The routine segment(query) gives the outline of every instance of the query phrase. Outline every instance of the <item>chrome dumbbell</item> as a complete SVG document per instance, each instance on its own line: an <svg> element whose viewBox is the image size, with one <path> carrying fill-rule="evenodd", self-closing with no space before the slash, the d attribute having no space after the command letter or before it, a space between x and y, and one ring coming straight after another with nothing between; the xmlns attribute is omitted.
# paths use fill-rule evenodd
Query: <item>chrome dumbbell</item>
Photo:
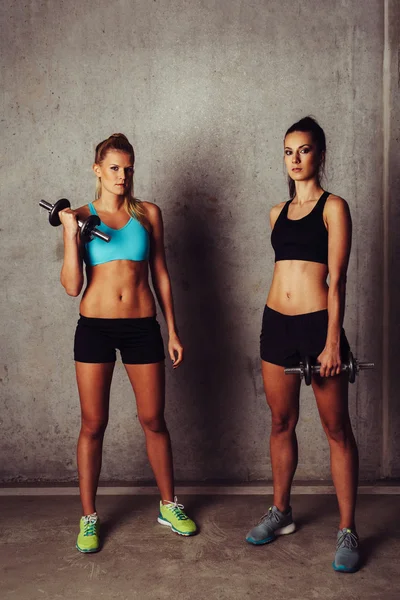
<svg viewBox="0 0 400 600"><path fill-rule="evenodd" d="M340 368L341 372L346 372L350 383L355 383L356 375L362 370L367 370L376 368L374 362L361 362L354 358L350 351L347 362L342 363ZM298 374L305 381L306 385L311 385L312 375L320 373L320 365L312 365L311 362L310 357L307 356L304 361L299 364L299 366L284 369L285 374Z"/></svg>
<svg viewBox="0 0 400 600"><path fill-rule="evenodd" d="M111 237L98 229L96 228L101 222L100 218L96 215L91 215L83 221L78 219L78 223L80 231L80 237L85 244L91 241L94 236L106 242L110 241ZM49 211L49 221L52 226L59 226L61 223L59 216L59 212L71 206L68 199L62 198L53 205L45 200L40 200L39 205Z"/></svg>

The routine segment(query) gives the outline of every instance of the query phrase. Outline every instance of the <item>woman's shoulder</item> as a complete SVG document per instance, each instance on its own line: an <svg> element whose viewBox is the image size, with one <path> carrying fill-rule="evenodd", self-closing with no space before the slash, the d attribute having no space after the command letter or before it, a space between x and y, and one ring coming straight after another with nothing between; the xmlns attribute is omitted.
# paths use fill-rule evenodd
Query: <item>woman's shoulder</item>
<svg viewBox="0 0 400 600"><path fill-rule="evenodd" d="M271 208L270 213L272 215L278 215L286 204L286 200L275 205Z"/></svg>
<svg viewBox="0 0 400 600"><path fill-rule="evenodd" d="M158 205L153 202L152 202L145 200L137 199L140 203L140 204L144 209L146 211L150 213L162 212Z"/></svg>
<svg viewBox="0 0 400 600"><path fill-rule="evenodd" d="M352 221L349 206L346 200L341 197L334 194L330 194L326 201L323 212L323 219L328 230L328 231L332 228L351 228Z"/></svg>
<svg viewBox="0 0 400 600"><path fill-rule="evenodd" d="M272 230L282 210L286 204L285 200L284 202L280 202L279 204L273 206L270 211L270 223Z"/></svg>
<svg viewBox="0 0 400 600"><path fill-rule="evenodd" d="M331 193L330 192L327 198L326 203L330 203L330 204L334 203L338 203L340 204L344 203L347 204L346 200L345 200L341 197L338 195Z"/></svg>
<svg viewBox="0 0 400 600"><path fill-rule="evenodd" d="M156 231L163 227L162 222L162 216L160 207L156 204L152 202L136 199L140 202L140 206L144 213L144 221L143 223L147 230L148 229L149 233Z"/></svg>
<svg viewBox="0 0 400 600"><path fill-rule="evenodd" d="M330 193L326 201L325 205L324 210L327 214L331 213L332 214L344 212L348 213L350 212L348 202L340 196Z"/></svg>
<svg viewBox="0 0 400 600"><path fill-rule="evenodd" d="M155 203L143 200L139 200L140 204L140 205L143 209L145 213L146 217L150 222L155 219L159 219L161 216L161 211L160 207L156 204Z"/></svg>

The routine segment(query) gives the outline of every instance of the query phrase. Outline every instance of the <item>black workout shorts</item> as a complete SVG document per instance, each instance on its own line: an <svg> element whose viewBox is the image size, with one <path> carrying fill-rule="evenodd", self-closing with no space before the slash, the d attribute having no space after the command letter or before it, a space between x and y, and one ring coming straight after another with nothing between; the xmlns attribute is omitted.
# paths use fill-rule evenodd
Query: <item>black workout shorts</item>
<svg viewBox="0 0 400 600"><path fill-rule="evenodd" d="M123 364L145 364L161 362L165 357L162 337L160 331L160 327L155 317L111 319L105 318L91 318L80 315L76 330L74 344L74 357L75 361L87 363L105 363L116 362L116 349L120 350Z"/></svg>
<svg viewBox="0 0 400 600"><path fill-rule="evenodd" d="M262 322L262 329L260 339L260 354L262 360L284 367L293 367L298 365L308 355L313 363L325 347L328 323L328 311L324 310L293 316L285 315L265 306ZM346 362L350 348L343 328L342 327L340 345L341 360Z"/></svg>

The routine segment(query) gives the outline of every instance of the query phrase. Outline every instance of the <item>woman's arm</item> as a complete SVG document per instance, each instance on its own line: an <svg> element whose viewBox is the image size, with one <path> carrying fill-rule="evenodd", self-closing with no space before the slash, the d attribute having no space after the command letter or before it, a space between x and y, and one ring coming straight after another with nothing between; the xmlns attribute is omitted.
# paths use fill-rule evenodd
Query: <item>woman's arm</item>
<svg viewBox="0 0 400 600"><path fill-rule="evenodd" d="M75 212L70 209L65 209L59 213L60 219L63 225L64 253L64 258L60 276L61 282L68 295L76 297L80 294L84 282L83 269L83 264L81 250L81 244L79 236L79 229Z"/></svg>
<svg viewBox="0 0 400 600"><path fill-rule="evenodd" d="M164 235L161 211L158 206L146 202L145 205L152 230L151 233L151 245L149 262L153 286L167 325L169 336L168 350L175 369L183 360L183 348L178 336L174 310L171 284L166 262L164 243Z"/></svg>
<svg viewBox="0 0 400 600"><path fill-rule="evenodd" d="M339 374L341 361L340 352L340 340L345 308L346 278L351 246L352 226L350 212L347 202L338 196L330 196L325 205L325 214L328 233L328 261L329 281L328 304L328 328L325 348L318 358L321 365L320 375L325 376Z"/></svg>

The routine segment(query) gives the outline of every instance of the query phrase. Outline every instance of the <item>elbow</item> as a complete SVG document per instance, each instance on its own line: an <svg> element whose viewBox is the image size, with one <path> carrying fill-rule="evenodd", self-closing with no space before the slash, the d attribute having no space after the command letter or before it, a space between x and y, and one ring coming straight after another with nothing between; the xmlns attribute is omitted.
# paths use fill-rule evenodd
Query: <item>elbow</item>
<svg viewBox="0 0 400 600"><path fill-rule="evenodd" d="M167 272L163 271L164 272L159 272L155 270L151 272L151 278L154 289L158 290L163 288L167 285L168 287L169 283L169 277Z"/></svg>
<svg viewBox="0 0 400 600"><path fill-rule="evenodd" d="M80 282L73 284L71 284L71 282L64 281L61 277L61 283L65 290L68 295L72 297L78 297L82 289L83 283L84 282Z"/></svg>
<svg viewBox="0 0 400 600"><path fill-rule="evenodd" d="M344 291L346 289L347 277L346 273L339 273L335 275L330 274L330 279L329 286L331 291L336 290L340 291Z"/></svg>
<svg viewBox="0 0 400 600"><path fill-rule="evenodd" d="M65 287L65 290L68 295L72 297L76 297L79 296L81 290L76 288L71 288Z"/></svg>
<svg viewBox="0 0 400 600"><path fill-rule="evenodd" d="M79 296L80 292L81 292L82 286L73 286L65 284L62 284L67 294L72 297L76 297Z"/></svg>

